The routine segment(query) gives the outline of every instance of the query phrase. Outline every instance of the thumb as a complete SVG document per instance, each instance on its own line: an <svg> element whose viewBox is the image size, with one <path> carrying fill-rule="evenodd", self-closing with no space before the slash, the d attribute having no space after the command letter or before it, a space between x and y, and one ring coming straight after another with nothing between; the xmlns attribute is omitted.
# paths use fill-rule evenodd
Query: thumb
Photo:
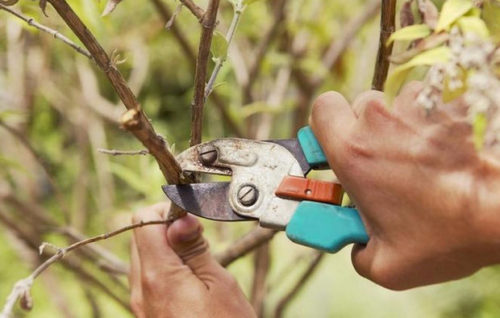
<svg viewBox="0 0 500 318"><path fill-rule="evenodd" d="M182 260L184 264L188 266L198 278L207 284L212 281L214 277L218 277L224 270L210 253L208 242L202 237L203 228L196 217L188 215L179 219L169 226L167 233L167 238L170 246Z"/></svg>

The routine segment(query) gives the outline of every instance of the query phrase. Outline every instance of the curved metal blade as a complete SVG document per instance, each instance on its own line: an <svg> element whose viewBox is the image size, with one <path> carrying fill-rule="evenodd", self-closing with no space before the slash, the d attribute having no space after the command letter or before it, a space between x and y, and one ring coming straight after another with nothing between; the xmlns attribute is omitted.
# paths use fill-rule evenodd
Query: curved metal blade
<svg viewBox="0 0 500 318"><path fill-rule="evenodd" d="M217 182L215 183L203 183L180 185L166 185L162 187L165 194L178 206L192 214L208 219L220 221L249 221L253 219L241 217L233 211L229 204L228 198L229 182Z"/></svg>
<svg viewBox="0 0 500 318"><path fill-rule="evenodd" d="M311 168L311 167L307 161L304 154L301 146L297 139L277 139L273 140L268 140L266 141L271 142L279 145L287 149L295 158L298 162L304 174L305 175L306 175L310 172Z"/></svg>

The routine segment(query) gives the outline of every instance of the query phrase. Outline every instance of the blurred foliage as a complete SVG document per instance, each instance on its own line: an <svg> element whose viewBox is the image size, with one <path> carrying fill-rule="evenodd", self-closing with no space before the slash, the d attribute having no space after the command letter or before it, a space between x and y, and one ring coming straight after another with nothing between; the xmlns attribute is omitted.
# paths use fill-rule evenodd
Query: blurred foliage
<svg viewBox="0 0 500 318"><path fill-rule="evenodd" d="M38 206L62 225L66 222L89 236L109 231L128 223L133 210L165 199L160 187L164 181L155 161L147 156L110 157L97 152L98 148L130 150L141 149L141 144L109 118L117 119L123 109L104 75L88 60L57 40L0 11L0 119L23 134L39 155L38 160L14 137L0 126L0 193L5 190L23 202ZM244 12L226 63L217 80L215 92L223 98L230 116L245 131L248 118L255 118L267 130L261 134L267 138L286 138L293 135L295 117L300 114L301 99L307 110L313 97L323 90L338 90L351 99L369 86L378 42L378 20L370 20L351 42L349 47L329 71L323 68L321 59L331 41L340 38L348 21L363 10L365 1L288 0L286 18L263 60L253 91L254 99L248 106L243 105L242 82L237 73L251 65L263 36L273 23L273 1L255 1ZM110 16L100 17L106 3L93 0L73 0L71 5L110 54L114 49L127 59L118 68L128 78L142 105L158 131L178 153L188 146L190 132L190 109L194 71L192 65L150 1L123 1ZM496 287L500 272L494 268L489 268L465 280L398 293L385 290L358 276L350 264L349 250L345 249L340 254L328 256L285 313L290 317L498 317L500 290ZM126 317L131 315L104 293L62 266L56 264L36 282L33 293L35 305L31 313L16 313L20 317ZM275 305L294 283L311 258L311 250L292 244L281 234L273 241L266 314L271 317ZM6 298L15 281L27 275L39 261L38 255L3 222L0 226L0 303ZM37 242L48 241L62 246L69 243L61 234L37 226L23 211L0 201L0 213L7 213L23 230L31 231ZM224 224L202 221L213 249L219 252L252 228L252 224ZM289 79L278 105L271 100L280 73L298 71L310 76L327 75L317 91L303 100L300 82ZM22 1L14 8L80 43L49 5L45 18L34 1ZM233 134L209 99L206 109L203 135L205 140ZM200 27L189 11L184 8L174 21L196 52ZM253 261L248 255L229 267L247 294L252 285ZM129 233L100 243L124 260L128 257ZM231 1L223 1L217 31L224 35L233 14ZM109 280L91 261L80 258L82 267ZM57 189L52 186L39 164L40 160L46 163ZM296 39L297 52L292 55L290 39ZM177 3L169 0L164 3L173 11ZM314 177L329 179L331 175L318 173ZM64 196L62 202L56 194L58 190ZM126 278L120 277L119 281L126 285ZM125 298L127 293L117 289ZM301 121L308 122L305 114Z"/></svg>

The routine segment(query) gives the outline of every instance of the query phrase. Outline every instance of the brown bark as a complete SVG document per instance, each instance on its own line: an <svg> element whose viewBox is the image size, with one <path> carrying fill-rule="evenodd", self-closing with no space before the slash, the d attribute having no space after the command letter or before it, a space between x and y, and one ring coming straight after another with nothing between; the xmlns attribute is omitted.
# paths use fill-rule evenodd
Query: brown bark
<svg viewBox="0 0 500 318"><path fill-rule="evenodd" d="M375 70L372 83L372 88L376 90L382 91L387 77L390 64L389 57L391 55L393 46L392 44L388 46L386 44L388 39L395 29L396 0L382 0L381 12L380 29L379 47L375 66Z"/></svg>

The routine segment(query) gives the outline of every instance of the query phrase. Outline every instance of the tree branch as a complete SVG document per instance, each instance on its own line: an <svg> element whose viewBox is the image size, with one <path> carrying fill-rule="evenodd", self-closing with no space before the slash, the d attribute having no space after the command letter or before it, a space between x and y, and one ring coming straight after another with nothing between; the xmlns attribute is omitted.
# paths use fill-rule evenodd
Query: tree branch
<svg viewBox="0 0 500 318"><path fill-rule="evenodd" d="M55 254L45 261L39 266L27 277L17 282L9 295L2 311L0 314L0 318L9 318L17 300L20 299L26 309L31 309L32 305L32 301L30 293L31 288L36 278L46 270L53 264L62 259L65 255L74 250L89 244L99 241L107 239L127 231L141 227L151 225L167 224L170 220L163 220L159 221L153 221L136 223L121 228L114 231L76 242L64 248L60 248ZM45 245L41 244L40 251L42 254Z"/></svg>
<svg viewBox="0 0 500 318"><path fill-rule="evenodd" d="M201 8L195 4L192 0L180 0L181 3L192 12L193 15L202 23L204 23L202 21L204 17L205 13L202 8ZM208 13L208 8L207 11Z"/></svg>
<svg viewBox="0 0 500 318"><path fill-rule="evenodd" d="M113 150L99 148L99 149L96 150L101 153L113 156L130 155L148 155L150 151L146 150L134 150L130 151L118 150L111 149Z"/></svg>
<svg viewBox="0 0 500 318"><path fill-rule="evenodd" d="M268 241L272 239L277 232L273 230L262 228L258 226L256 228L249 232L224 251L214 256L216 259L222 266L226 267L234 261L239 258L243 256L257 247Z"/></svg>
<svg viewBox="0 0 500 318"><path fill-rule="evenodd" d="M139 103L123 77L102 47L81 20L75 13L65 0L47 0L56 10L66 23L73 31L89 51L93 57L96 63L105 74L125 106L128 110L122 118L122 123L123 127L132 132L143 144L156 159L163 174L169 183L173 184L177 184L182 182L180 167L172 153L167 149L165 141L161 136L157 135L149 120L142 110Z"/></svg>
<svg viewBox="0 0 500 318"><path fill-rule="evenodd" d="M293 288L279 301L277 306L275 310L274 317L279 318L283 316L284 311L288 305L294 298L298 293L304 286L308 280L312 275L314 273L325 254L323 253L318 253L315 257L311 262L306 270L301 277L297 282Z"/></svg>
<svg viewBox="0 0 500 318"><path fill-rule="evenodd" d="M220 95L213 91L210 97L220 114L225 123L227 124L229 129L238 137L245 137L238 125L230 115L227 110L227 106ZM193 70L196 68L196 56L194 51L182 31L181 31L174 22L170 28L175 38L180 45L186 57L192 66ZM160 15L166 24L171 18L172 14L168 7L160 0L151 0Z"/></svg>
<svg viewBox="0 0 500 318"><path fill-rule="evenodd" d="M382 0L381 12L379 45L372 84L372 88L376 90L382 91L387 77L390 64L389 57L391 55L393 46L392 44L388 46L386 44L388 39L395 29L396 0Z"/></svg>
<svg viewBox="0 0 500 318"><path fill-rule="evenodd" d="M87 51L79 46L69 39L60 33L35 21L34 18L24 16L23 14L11 9L3 4L0 4L0 9L5 11L24 21L29 25L43 32L45 32L51 35L55 38L60 40L71 47L76 51L81 54L90 59L92 59L92 55Z"/></svg>
<svg viewBox="0 0 500 318"><path fill-rule="evenodd" d="M205 99L205 91L208 60L209 60L210 50L213 34L216 25L216 21L220 0L210 0L207 10L201 21L202 29L196 66L194 88L194 95L192 105L191 135L190 144L191 146L201 143L202 129L203 111Z"/></svg>
<svg viewBox="0 0 500 318"><path fill-rule="evenodd" d="M192 65L195 66L196 60L196 56L194 51L190 44L185 36L179 28L176 23L173 23L169 29L173 34L177 41L180 45L182 50ZM172 17L172 13L168 7L164 4L162 0L151 0L157 11L164 21L165 25Z"/></svg>
<svg viewBox="0 0 500 318"><path fill-rule="evenodd" d="M239 4L235 4L234 13L230 26L225 37L227 43L227 47L229 47L232 41L242 13L245 8ZM205 101L211 93L217 77L227 57L227 53L226 56L219 58L216 64L208 82L205 89Z"/></svg>

